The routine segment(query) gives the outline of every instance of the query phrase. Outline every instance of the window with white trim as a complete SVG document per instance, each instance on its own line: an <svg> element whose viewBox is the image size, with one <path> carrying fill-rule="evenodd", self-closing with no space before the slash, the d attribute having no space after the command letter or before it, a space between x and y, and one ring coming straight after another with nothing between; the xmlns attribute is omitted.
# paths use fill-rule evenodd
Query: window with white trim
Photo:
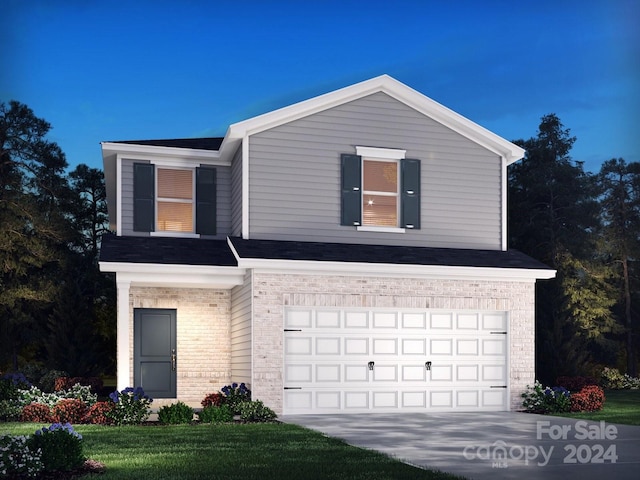
<svg viewBox="0 0 640 480"><path fill-rule="evenodd" d="M394 232L402 233L407 229L420 229L420 161L415 159L405 159L405 150L357 146L355 154L341 154L341 226L355 226L359 230Z"/></svg>
<svg viewBox="0 0 640 480"><path fill-rule="evenodd" d="M156 226L156 231L194 233L194 198L195 194L194 177L194 169L157 168L156 209L157 213Z"/></svg>

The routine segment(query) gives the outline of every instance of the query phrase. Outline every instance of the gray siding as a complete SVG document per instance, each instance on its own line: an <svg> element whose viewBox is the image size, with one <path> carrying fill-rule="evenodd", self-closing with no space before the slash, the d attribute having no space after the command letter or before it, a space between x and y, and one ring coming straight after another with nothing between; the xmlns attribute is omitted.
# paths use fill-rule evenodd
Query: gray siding
<svg viewBox="0 0 640 480"><path fill-rule="evenodd" d="M149 161L124 159L122 161L122 170L121 175L122 179L121 194L122 198L121 215L121 234L131 236L149 236L149 233L145 232L137 232L133 230L133 163L150 163Z"/></svg>
<svg viewBox="0 0 640 480"><path fill-rule="evenodd" d="M383 93L378 93L250 136L250 238L263 239L433 246L437 247L501 249L501 159L491 152ZM405 157L421 159L421 229L400 234L356 231L354 227L340 226L340 153L355 153L355 145L408 150Z"/></svg>
<svg viewBox="0 0 640 480"><path fill-rule="evenodd" d="M233 158L231 168L231 213L232 217L231 224L231 236L242 236L242 143L238 148Z"/></svg>
<svg viewBox="0 0 640 480"><path fill-rule="evenodd" d="M250 271L245 276L245 281L243 285L234 287L231 292L231 371L232 381L240 383L244 382L250 385L251 381L251 368L252 338L251 323L252 307L251 303L252 295L252 276Z"/></svg>
<svg viewBox="0 0 640 480"><path fill-rule="evenodd" d="M230 234L231 228L231 167L217 166L217 235L205 237L212 239L224 239ZM133 229L133 163L153 163L153 160L145 161L138 160L122 159L122 235L135 236L149 236L149 234L144 232L135 232Z"/></svg>

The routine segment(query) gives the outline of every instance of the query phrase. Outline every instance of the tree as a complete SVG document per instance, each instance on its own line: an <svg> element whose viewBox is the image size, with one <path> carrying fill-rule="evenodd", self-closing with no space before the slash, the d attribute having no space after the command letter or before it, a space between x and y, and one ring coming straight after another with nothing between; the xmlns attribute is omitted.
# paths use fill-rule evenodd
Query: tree
<svg viewBox="0 0 640 480"><path fill-rule="evenodd" d="M569 153L576 139L554 113L542 117L536 138L515 141L527 151L523 160L512 165L509 171L509 221L510 245L557 269L556 279L538 283L536 299L536 366L538 378L552 383L558 374L577 374L588 356L584 349L597 340L601 340L611 324L608 306L610 301L606 293L598 289L596 266L593 260L595 241L592 234L599 225L594 177L585 172L581 163L573 162Z"/></svg>
<svg viewBox="0 0 640 480"><path fill-rule="evenodd" d="M640 280L637 263L640 253L640 162L628 163L622 158L608 160L602 165L598 178L600 187L603 223L602 232L605 262L613 266L613 283L617 292L618 310L624 326L626 354L627 373L632 376L638 376L635 337L638 326L638 309L636 305L638 292L640 288Z"/></svg>
<svg viewBox="0 0 640 480"><path fill-rule="evenodd" d="M32 342L38 331L37 318L56 296L59 281L55 277L56 267L64 256L64 247L70 233L70 226L60 208L68 191L63 175L66 161L59 147L45 138L51 127L47 122L35 116L32 110L16 101L12 101L7 105L0 102L0 225L0 317L2 321L0 364L10 361L16 369L19 351Z"/></svg>

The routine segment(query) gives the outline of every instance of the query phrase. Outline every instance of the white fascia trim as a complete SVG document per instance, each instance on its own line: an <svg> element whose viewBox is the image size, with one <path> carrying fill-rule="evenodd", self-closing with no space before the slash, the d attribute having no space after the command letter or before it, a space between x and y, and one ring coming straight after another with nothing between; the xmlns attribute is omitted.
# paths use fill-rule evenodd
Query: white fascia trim
<svg viewBox="0 0 640 480"><path fill-rule="evenodd" d="M117 282L127 282L135 286L162 286L180 288L190 287L195 288L222 288L227 289L243 284L245 269L234 267L189 265L177 265L115 262L99 262L100 271L117 273Z"/></svg>
<svg viewBox="0 0 640 480"><path fill-rule="evenodd" d="M372 147L356 146L356 155L364 157L370 157L384 159L395 160L404 159L406 154L406 150Z"/></svg>
<svg viewBox="0 0 640 480"><path fill-rule="evenodd" d="M164 158L187 161L191 162L196 161L203 163L215 165L228 165L228 163L222 159L220 151L172 147L153 146L129 144L110 142L101 142L103 151L111 151L116 152L124 157L134 159L143 159L150 160L151 158L158 159Z"/></svg>
<svg viewBox="0 0 640 480"><path fill-rule="evenodd" d="M541 279L550 279L555 277L556 270L479 267L438 266L428 265L371 264L367 263L332 262L260 259L243 259L238 257L237 252L231 248L238 261L240 268L253 269L265 272L297 274L365 276L404 278L456 279L511 281L533 281Z"/></svg>
<svg viewBox="0 0 640 480"><path fill-rule="evenodd" d="M507 168L507 162L505 158L501 156L501 247L502 251L506 251L508 247L508 229L507 221L508 223L507 207L508 209L507 200L507 177L508 173Z"/></svg>
<svg viewBox="0 0 640 480"><path fill-rule="evenodd" d="M241 194L242 202L242 227L241 237L244 239L249 239L249 230L250 226L249 221L249 175L249 136L245 136L242 141L242 196Z"/></svg>
<svg viewBox="0 0 640 480"><path fill-rule="evenodd" d="M122 233L122 160L120 155L116 155L116 235L121 237Z"/></svg>

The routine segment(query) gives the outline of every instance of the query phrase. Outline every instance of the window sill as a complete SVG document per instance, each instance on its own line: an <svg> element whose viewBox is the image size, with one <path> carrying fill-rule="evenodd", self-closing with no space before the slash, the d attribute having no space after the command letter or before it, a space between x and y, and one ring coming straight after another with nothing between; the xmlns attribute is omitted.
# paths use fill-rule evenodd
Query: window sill
<svg viewBox="0 0 640 480"><path fill-rule="evenodd" d="M150 236L163 237L168 237L189 238L200 238L200 234L190 233L163 231L158 231L154 232L150 232Z"/></svg>
<svg viewBox="0 0 640 480"><path fill-rule="evenodd" d="M405 228L382 227L370 226L358 226L357 231L371 232L392 233L405 233Z"/></svg>

